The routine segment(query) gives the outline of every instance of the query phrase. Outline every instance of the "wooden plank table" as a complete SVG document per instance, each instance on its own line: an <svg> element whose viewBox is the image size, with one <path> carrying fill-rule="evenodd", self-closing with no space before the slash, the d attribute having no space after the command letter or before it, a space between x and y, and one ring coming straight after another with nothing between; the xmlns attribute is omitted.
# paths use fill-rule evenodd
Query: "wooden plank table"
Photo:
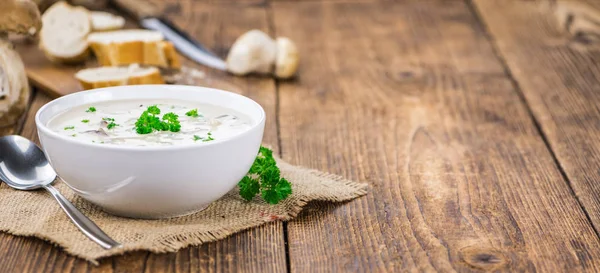
<svg viewBox="0 0 600 273"><path fill-rule="evenodd" d="M168 254L138 252L102 260L98 267L73 257L41 240L0 234L0 271L5 272L326 272L443 272L518 271L563 272L600 271L600 64L600 2L592 0L544 1L469 0L381 1L308 0L304 1L231 1L153 0L162 7L168 17L223 57L235 38L248 29L257 28L295 40L302 54L300 74L295 81L276 81L269 78L238 78L186 62L207 72L207 77L230 83L233 89L258 101L266 108L269 120L264 141L273 144L279 154L289 162L342 175L353 180L370 181L370 194L346 204L314 203L290 223L273 223L234 235L228 239ZM23 122L10 130L36 140L33 118L36 110L51 99L37 91Z"/></svg>

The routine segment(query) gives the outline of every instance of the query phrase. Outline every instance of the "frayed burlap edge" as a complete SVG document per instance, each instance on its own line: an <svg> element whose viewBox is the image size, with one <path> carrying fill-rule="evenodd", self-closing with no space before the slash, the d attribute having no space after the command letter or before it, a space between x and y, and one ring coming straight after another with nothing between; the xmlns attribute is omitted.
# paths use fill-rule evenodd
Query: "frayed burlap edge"
<svg viewBox="0 0 600 273"><path fill-rule="evenodd" d="M224 197L209 206L205 211L183 217L159 220L140 220L118 217L107 214L91 204L76 196L62 183L57 183L56 187L68 198L112 237L124 244L122 248L110 250L103 250L81 234L67 218L52 198L43 192L21 192L10 189L5 185L0 186L0 207L7 208L0 211L0 231L19 236L32 236L52 243L72 255L97 264L99 259L134 251L143 250L157 253L174 252L187 247L220 240L241 231L275 221L287 221L297 216L309 201L319 201L342 202L367 194L367 184L354 182L333 174L324 173L319 171L291 165L277 158L282 175L293 183L293 194L287 199L276 205L268 205L259 198L247 202L240 199L237 187ZM11 204L36 204L29 210L20 208ZM137 233L141 233L141 239L136 240ZM225 221L221 221L230 215L234 215Z"/></svg>

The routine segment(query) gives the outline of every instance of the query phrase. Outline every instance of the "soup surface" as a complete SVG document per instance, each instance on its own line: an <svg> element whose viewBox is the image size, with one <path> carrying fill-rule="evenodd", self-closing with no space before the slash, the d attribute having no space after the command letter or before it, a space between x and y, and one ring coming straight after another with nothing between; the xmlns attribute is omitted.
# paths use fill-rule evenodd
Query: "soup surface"
<svg viewBox="0 0 600 273"><path fill-rule="evenodd" d="M252 125L251 118L230 108L180 100L122 100L96 103L72 108L52 118L47 125L50 129L60 134L86 142L101 144L127 146L168 146L186 144L200 144L232 137L250 129Z"/></svg>

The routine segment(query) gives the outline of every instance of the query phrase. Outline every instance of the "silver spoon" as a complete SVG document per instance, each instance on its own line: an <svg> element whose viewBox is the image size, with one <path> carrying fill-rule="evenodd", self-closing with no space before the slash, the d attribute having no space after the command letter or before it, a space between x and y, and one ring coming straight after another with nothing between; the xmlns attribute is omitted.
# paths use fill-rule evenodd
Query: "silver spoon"
<svg viewBox="0 0 600 273"><path fill-rule="evenodd" d="M55 180L57 175L50 165L41 149L32 142L27 139L20 136L13 135L0 138L0 180L4 181L8 186L18 190L34 190L42 188L48 191L58 202L68 216L72 221L86 236L106 249L111 249L122 245L113 240L63 196L51 185Z"/></svg>

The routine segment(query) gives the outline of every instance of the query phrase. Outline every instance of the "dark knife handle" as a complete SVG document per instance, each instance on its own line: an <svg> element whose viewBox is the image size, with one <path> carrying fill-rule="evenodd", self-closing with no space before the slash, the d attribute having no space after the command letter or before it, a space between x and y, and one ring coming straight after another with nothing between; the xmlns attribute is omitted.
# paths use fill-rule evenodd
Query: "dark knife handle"
<svg viewBox="0 0 600 273"><path fill-rule="evenodd" d="M112 0L113 3L119 8L132 15L137 19L140 20L144 18L151 17L160 17L160 9L153 4L149 1L145 0Z"/></svg>

